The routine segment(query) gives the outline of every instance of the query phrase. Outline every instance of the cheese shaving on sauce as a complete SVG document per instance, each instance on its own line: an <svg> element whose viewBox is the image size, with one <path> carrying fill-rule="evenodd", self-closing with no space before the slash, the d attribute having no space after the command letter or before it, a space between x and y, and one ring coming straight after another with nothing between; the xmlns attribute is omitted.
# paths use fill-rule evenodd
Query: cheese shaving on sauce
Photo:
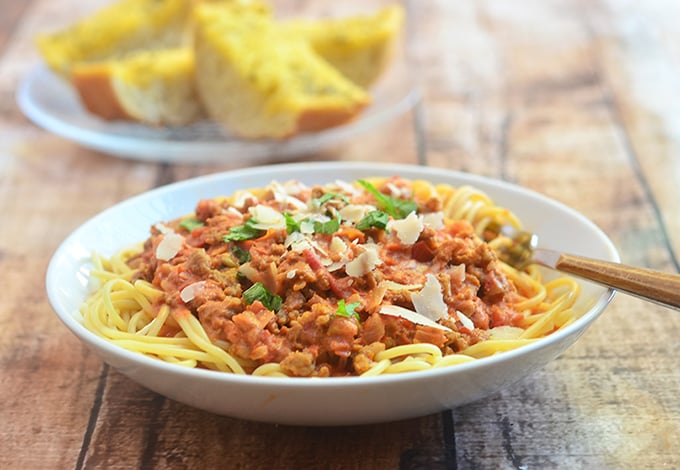
<svg viewBox="0 0 680 470"><path fill-rule="evenodd" d="M169 227L161 223L158 223L153 226L160 232L160 233L165 234L173 233L173 230Z"/></svg>
<svg viewBox="0 0 680 470"><path fill-rule="evenodd" d="M257 203L258 199L255 195L248 191L240 191L234 194L234 201L233 206L240 209L244 208L246 203L249 202Z"/></svg>
<svg viewBox="0 0 680 470"><path fill-rule="evenodd" d="M347 244L340 238L336 236L333 236L330 245L330 249L331 253L341 255L346 253L348 249Z"/></svg>
<svg viewBox="0 0 680 470"><path fill-rule="evenodd" d="M427 280L420 292L411 294L411 300L417 312L422 315L434 321L444 318L448 316L448 307L444 301L441 289L441 285L437 278L429 272L426 276Z"/></svg>
<svg viewBox="0 0 680 470"><path fill-rule="evenodd" d="M396 291L406 291L422 289L423 285L421 284L401 284L393 281L387 280L382 280L379 285L386 288L387 290Z"/></svg>
<svg viewBox="0 0 680 470"><path fill-rule="evenodd" d="M354 277L359 277L372 271L376 265L382 262L379 258L378 253L376 248L372 246L365 246L365 251L361 253L351 261L346 264L345 268L347 275Z"/></svg>
<svg viewBox="0 0 680 470"><path fill-rule="evenodd" d="M441 212L436 212L423 214L423 220L424 224L435 230L443 229L445 225L443 221L444 217L443 212L439 211Z"/></svg>
<svg viewBox="0 0 680 470"><path fill-rule="evenodd" d="M459 311L456 311L457 316L462 325L471 332L473 331L475 327L474 324L471 319L469 319L466 315Z"/></svg>
<svg viewBox="0 0 680 470"><path fill-rule="evenodd" d="M158 260L168 261L176 256L183 246L184 242L184 237L176 233L173 232L164 234L162 239L156 248L155 255Z"/></svg>
<svg viewBox="0 0 680 470"><path fill-rule="evenodd" d="M411 212L406 218L399 220L393 220L388 224L388 228L395 231L398 238L403 245L413 245L418 239L424 227L423 219L422 216L418 216L415 212Z"/></svg>
<svg viewBox="0 0 680 470"><path fill-rule="evenodd" d="M253 227L259 229L278 229L285 228L285 218L280 212L268 206L262 205L257 205L248 209L250 214L257 223L253 224Z"/></svg>
<svg viewBox="0 0 680 470"><path fill-rule="evenodd" d="M187 303L191 301L195 297L196 293L204 287L207 281L199 281L189 285L182 289L180 293L180 297L183 302Z"/></svg>
<svg viewBox="0 0 680 470"><path fill-rule="evenodd" d="M349 221L353 223L357 223L365 216L370 212L375 211L377 207L370 205L354 204L350 204L338 210L342 220Z"/></svg>
<svg viewBox="0 0 680 470"><path fill-rule="evenodd" d="M435 328L446 331L452 331L452 330L416 312L396 305L385 305L380 308L379 313L382 314L404 318L412 323Z"/></svg>
<svg viewBox="0 0 680 470"><path fill-rule="evenodd" d="M496 339L517 339L525 331L521 328L507 325L502 326L495 327L488 330L491 335L491 338Z"/></svg>

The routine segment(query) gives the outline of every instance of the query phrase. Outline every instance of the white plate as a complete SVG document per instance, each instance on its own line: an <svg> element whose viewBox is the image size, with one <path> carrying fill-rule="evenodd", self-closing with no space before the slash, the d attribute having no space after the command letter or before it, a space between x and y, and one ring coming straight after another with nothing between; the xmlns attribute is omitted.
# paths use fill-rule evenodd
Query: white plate
<svg viewBox="0 0 680 470"><path fill-rule="evenodd" d="M347 124L319 132L300 135L284 141L242 140L231 137L215 122L205 121L183 127L155 127L121 121L105 121L91 114L84 109L72 87L44 66L37 66L28 73L18 88L17 99L20 108L29 119L43 128L91 149L124 158L160 162L185 163L202 163L226 161L237 158L240 162L271 157L283 157L304 154L356 136L380 125L406 112L419 100L420 92L411 85L399 62L395 64L372 92L373 102L357 119Z"/></svg>
<svg viewBox="0 0 680 470"><path fill-rule="evenodd" d="M586 218L561 204L536 193L502 182L466 174L425 167L363 163L311 163L269 166L211 175L174 184L145 193L114 206L86 222L65 240L55 253L48 267L46 285L49 298L58 316L72 332L111 365L144 386L177 401L223 415L284 424L321 425L346 425L389 421L425 415L480 399L514 383L555 358L574 342L600 314L612 297L613 291L582 281L582 293L575 308L584 313L571 324L551 335L519 349L453 367L388 376L311 379L244 376L199 369L187 369L122 349L99 337L83 327L78 309L86 297L87 276L90 254L94 251L107 255L146 238L150 225L192 212L199 199L229 194L237 189L264 186L274 179L281 181L296 179L309 184L330 182L337 179L352 180L373 175L391 176L396 174L412 179L422 179L459 186L469 184L482 189L497 203L513 210L530 230L538 234L543 246L607 260L618 261L617 251L605 234Z"/></svg>

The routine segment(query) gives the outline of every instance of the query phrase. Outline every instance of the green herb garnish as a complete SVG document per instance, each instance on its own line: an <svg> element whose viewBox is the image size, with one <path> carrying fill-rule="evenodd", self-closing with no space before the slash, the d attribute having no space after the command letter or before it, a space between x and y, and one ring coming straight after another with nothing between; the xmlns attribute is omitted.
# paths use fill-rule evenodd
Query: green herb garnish
<svg viewBox="0 0 680 470"><path fill-rule="evenodd" d="M340 316L349 318L354 317L358 321L360 321L360 315L354 310L360 306L360 302L354 302L346 304L344 299L340 299L335 314Z"/></svg>
<svg viewBox="0 0 680 470"><path fill-rule="evenodd" d="M327 192L320 197L313 200L313 203L318 207L322 205L332 199L339 199L346 203L349 203L349 199L345 195L338 193L331 192Z"/></svg>
<svg viewBox="0 0 680 470"><path fill-rule="evenodd" d="M248 305L252 304L256 301L260 301L266 308L275 312L278 312L282 304L282 298L279 296L272 293L261 283L257 282L243 293L243 298Z"/></svg>
<svg viewBox="0 0 680 470"><path fill-rule="evenodd" d="M250 252L239 247L239 246L234 245L230 247L230 252L235 256L239 263L239 264L243 264L251 261L251 257Z"/></svg>
<svg viewBox="0 0 680 470"><path fill-rule="evenodd" d="M367 214L356 224L356 228L363 231L367 230L373 227L378 228L384 230L387 226L389 219L389 215L383 211L375 210L377 211L372 211Z"/></svg>
<svg viewBox="0 0 680 470"><path fill-rule="evenodd" d="M259 237L264 231L253 226L258 223L258 222L251 218L243 225L230 228L229 232L223 236L223 242L240 241L247 240Z"/></svg>
<svg viewBox="0 0 680 470"><path fill-rule="evenodd" d="M179 226L185 229L189 232L192 232L195 228L204 226L205 224L201 221L195 217L188 217L184 219L179 223Z"/></svg>
<svg viewBox="0 0 680 470"><path fill-rule="evenodd" d="M396 219L403 219L411 213L417 210L417 204L412 200L404 200L391 197L384 194L379 191L370 183L364 180L358 180L359 183L370 193L375 197L380 208Z"/></svg>
<svg viewBox="0 0 680 470"><path fill-rule="evenodd" d="M300 232L301 230L300 222L295 221L295 220L291 215L287 213L283 213L285 220L286 224L287 234L290 234L296 232Z"/></svg>
<svg viewBox="0 0 680 470"><path fill-rule="evenodd" d="M322 234L332 234L336 233L339 229L340 225L340 220L336 218L325 222L315 221L314 224L314 232Z"/></svg>

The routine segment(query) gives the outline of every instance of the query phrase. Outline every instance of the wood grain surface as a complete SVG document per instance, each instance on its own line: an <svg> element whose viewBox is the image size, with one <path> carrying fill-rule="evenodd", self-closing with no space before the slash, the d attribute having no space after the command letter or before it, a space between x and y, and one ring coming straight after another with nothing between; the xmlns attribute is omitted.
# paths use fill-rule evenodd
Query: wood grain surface
<svg viewBox="0 0 680 470"><path fill-rule="evenodd" d="M155 468L400 468L407 469L680 468L680 313L621 294L573 347L543 370L491 397L453 410L412 420L367 426L331 428L288 427L249 422L213 415L173 402L139 386L101 362L59 323L47 300L43 283L47 264L58 244L81 223L114 203L157 186L203 174L249 166L251 162L237 158L207 165L150 163L120 159L86 149L32 125L22 114L14 101L17 87L27 72L41 62L32 42L36 32L54 30L107 2L0 0L0 269L4 287L0 302L0 468L48 469ZM626 264L678 273L680 263L680 3L669 0L634 2L607 0L493 0L427 1L409 0L406 55L424 98L412 111L350 141L287 159L397 162L460 170L510 181L553 197L589 217L612 238ZM276 5L298 14L319 14L343 2L276 1Z"/></svg>

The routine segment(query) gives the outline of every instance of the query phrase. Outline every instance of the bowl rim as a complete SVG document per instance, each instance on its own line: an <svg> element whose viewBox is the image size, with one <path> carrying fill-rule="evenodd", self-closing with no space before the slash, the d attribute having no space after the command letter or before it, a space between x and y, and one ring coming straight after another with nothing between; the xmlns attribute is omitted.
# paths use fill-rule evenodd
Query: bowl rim
<svg viewBox="0 0 680 470"><path fill-rule="evenodd" d="M583 333L588 325L601 315L616 293L613 289L608 288L572 323L548 336L516 349L453 366L405 373L363 377L359 376L315 378L279 377L265 377L228 373L196 368L188 368L164 362L120 347L88 330L62 304L58 287L58 264L61 259L68 256L65 251L89 226L107 218L111 213L133 206L141 200L153 199L186 187L198 187L212 180L227 178L236 181L242 176L276 175L276 171L304 171L341 169L365 172L368 177L370 172L388 174L416 173L424 178L463 180L472 185L497 187L502 191L517 192L529 198L538 198L541 202L576 218L596 234L609 253L609 260L618 262L620 257L612 241L596 224L577 211L558 201L535 191L507 181L459 171L419 165L360 162L303 162L268 165L214 173L175 182L146 191L118 202L83 222L64 239L55 250L48 264L45 280L48 299L56 315L74 335L87 344L103 350L108 354L137 365L157 369L171 375L258 387L288 387L329 388L380 385L417 381L460 373L473 369L482 369L512 361L517 357L546 348L571 336Z"/></svg>

